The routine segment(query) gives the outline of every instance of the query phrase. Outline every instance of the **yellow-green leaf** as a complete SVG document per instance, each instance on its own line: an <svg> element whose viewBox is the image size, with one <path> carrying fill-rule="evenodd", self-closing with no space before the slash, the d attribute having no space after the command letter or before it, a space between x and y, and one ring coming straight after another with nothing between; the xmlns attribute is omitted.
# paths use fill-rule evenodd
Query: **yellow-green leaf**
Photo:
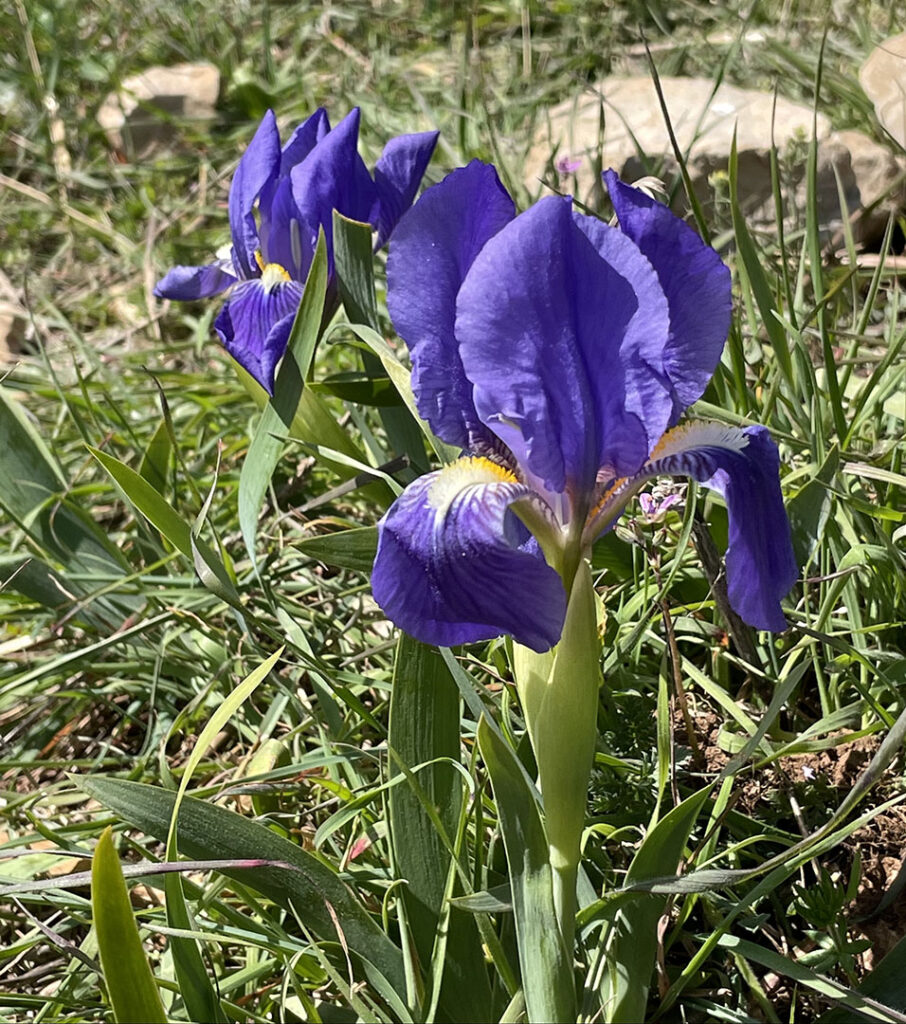
<svg viewBox="0 0 906 1024"><path fill-rule="evenodd" d="M113 842L112 831L108 827L97 844L92 863L91 903L103 975L117 1024L165 1024L167 1019L153 975L143 949L124 878Z"/></svg>

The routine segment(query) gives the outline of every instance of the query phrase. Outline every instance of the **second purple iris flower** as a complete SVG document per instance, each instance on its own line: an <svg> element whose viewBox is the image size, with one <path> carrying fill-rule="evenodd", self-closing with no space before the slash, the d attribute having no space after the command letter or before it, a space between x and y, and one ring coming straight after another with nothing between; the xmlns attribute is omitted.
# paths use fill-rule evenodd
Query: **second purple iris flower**
<svg viewBox="0 0 906 1024"><path fill-rule="evenodd" d="M282 147L274 113L268 110L240 161L232 181L229 196L229 214L232 244L229 256L204 266L176 266L155 287L157 297L179 300L206 298L231 289L213 325L229 354L272 395L275 369L285 350L321 228L325 231L330 267L332 272L332 216L334 209L349 218L371 224L376 233L376 248L384 245L403 213L411 206L437 141L437 131L399 136L388 142L371 176L357 151L360 112L356 107L332 130L326 112L321 108L297 128Z"/></svg>

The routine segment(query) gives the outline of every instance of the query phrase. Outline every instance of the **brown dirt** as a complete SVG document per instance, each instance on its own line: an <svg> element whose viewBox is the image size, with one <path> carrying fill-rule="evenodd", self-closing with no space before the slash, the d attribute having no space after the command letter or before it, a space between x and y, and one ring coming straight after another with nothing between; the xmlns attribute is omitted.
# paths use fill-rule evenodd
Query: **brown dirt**
<svg viewBox="0 0 906 1024"><path fill-rule="evenodd" d="M906 934L906 807L899 805L882 812L847 838L824 858L824 866L847 879L857 856L861 859L861 874L857 894L847 913L851 939L867 938L872 944L860 957L862 969L868 973ZM839 733L836 744L825 750L783 757L754 773L748 771L738 779L736 810L751 817L771 821L797 832L802 830L791 807L790 794L802 801L802 792L809 795L809 782L814 784L813 792L822 788L827 792L824 820L852 788L876 752L883 737L879 735L865 736L848 741ZM689 708L700 753L698 770L711 774L720 772L731 758L717 744L724 718L703 704ZM876 803L893 794L891 785L900 775L889 767L886 778L878 782L871 799ZM688 748L690 742L679 711L674 716L675 743Z"/></svg>

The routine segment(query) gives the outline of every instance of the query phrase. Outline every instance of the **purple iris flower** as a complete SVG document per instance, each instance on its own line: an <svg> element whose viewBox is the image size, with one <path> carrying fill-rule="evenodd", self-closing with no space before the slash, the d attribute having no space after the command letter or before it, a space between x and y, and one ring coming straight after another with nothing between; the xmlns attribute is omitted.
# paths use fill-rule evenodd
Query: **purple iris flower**
<svg viewBox="0 0 906 1024"><path fill-rule="evenodd" d="M229 216L232 239L231 256L200 267L176 266L155 287L156 297L180 300L205 298L232 289L213 325L226 349L268 392L273 395L275 368L284 353L321 228L325 231L330 271L333 267L332 214L335 209L348 218L372 224L376 232L376 248L383 246L405 211L410 207L437 142L438 132L403 135L389 140L371 176L357 151L360 111L356 107L332 130L325 110L319 109L296 129L282 148L274 112L268 110L239 163L229 192Z"/></svg>
<svg viewBox="0 0 906 1024"><path fill-rule="evenodd" d="M518 216L493 167L474 161L427 191L397 227L388 262L388 309L413 359L412 384L420 412L441 439L464 450L463 458L410 484L381 520L373 580L374 597L392 621L422 641L448 646L507 634L538 652L559 641L574 567L645 482L660 475L689 476L724 495L731 521L726 566L730 603L754 627L780 631L787 626L780 604L798 575L780 489L778 449L763 427L734 428L712 422L676 426L684 410L702 395L719 360L731 321L731 275L716 253L666 207L624 183L611 171L604 173L620 228L574 212L569 198L547 197Z"/></svg>

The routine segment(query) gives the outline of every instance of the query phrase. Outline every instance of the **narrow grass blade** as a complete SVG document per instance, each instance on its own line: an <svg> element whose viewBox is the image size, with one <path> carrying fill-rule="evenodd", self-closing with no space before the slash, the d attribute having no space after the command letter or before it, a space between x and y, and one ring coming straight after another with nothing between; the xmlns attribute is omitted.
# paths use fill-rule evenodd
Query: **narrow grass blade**
<svg viewBox="0 0 906 1024"><path fill-rule="evenodd" d="M208 976L197 940L186 936L171 934L168 940L180 994L190 1020L226 1024L227 1018L222 1008L217 993ZM197 931L185 898L181 874L167 874L164 883L166 905L167 923L170 928L186 932Z"/></svg>
<svg viewBox="0 0 906 1024"><path fill-rule="evenodd" d="M373 273L374 261L371 225L345 218L335 210L333 214L334 250L337 279L345 311L350 321L369 327L377 333L380 329ZM413 465L424 471L428 469L419 425L407 408L396 406L380 406L379 414L394 453L407 455ZM371 352L362 352L364 370L370 377L382 377L381 361Z"/></svg>
<svg viewBox="0 0 906 1024"><path fill-rule="evenodd" d="M793 370L789 347L783 327L774 314L776 304L740 207L738 197L738 158L735 131L729 161L729 188L732 220L737 247L763 323L785 381L792 393L794 387Z"/></svg>
<svg viewBox="0 0 906 1024"><path fill-rule="evenodd" d="M355 570L363 572L370 572L377 549L377 527L367 526L303 539L295 545L297 550L330 566Z"/></svg>
<svg viewBox="0 0 906 1024"><path fill-rule="evenodd" d="M328 270L326 246L322 230L306 282L300 306L294 322L286 351L276 378L274 395L264 407L257 428L242 466L238 492L238 509L240 530L252 563L256 566L255 544L258 517L265 494L284 447L283 435L293 432L294 422L306 392L305 380L321 330L327 294ZM304 423L295 427L303 438L324 442L325 438L305 429Z"/></svg>
<svg viewBox="0 0 906 1024"><path fill-rule="evenodd" d="M347 218L334 209L333 218L334 258L340 294L346 314L353 322L365 324L377 330L379 324L373 270L374 260L371 225Z"/></svg>
<svg viewBox="0 0 906 1024"><path fill-rule="evenodd" d="M191 528L173 508L146 479L111 455L89 446L88 450L107 472L128 501L178 550L196 566L202 582L218 596L235 607L239 607L239 597L222 561L209 545L199 537L193 538Z"/></svg>
<svg viewBox="0 0 906 1024"><path fill-rule="evenodd" d="M144 477L111 455L89 445L88 451L107 472L129 502L161 533L163 537L186 557L192 560L191 527Z"/></svg>
<svg viewBox="0 0 906 1024"><path fill-rule="evenodd" d="M243 859L277 861L287 867L257 867L252 871L224 869L223 874L253 888L285 908L292 907L319 941L337 942L339 927L349 949L372 964L397 991L405 991L401 952L366 912L358 898L329 866L265 826L249 820L236 813L192 797L183 798L178 820L180 850L190 857L200 859ZM135 827L164 842L169 832L177 795L173 792L121 779L79 777L78 786Z"/></svg>
<svg viewBox="0 0 906 1024"><path fill-rule="evenodd" d="M92 863L91 903L99 951L105 981L117 1024L165 1024L166 1017L159 993L141 942L118 857L113 844L112 832L110 828L104 831L96 847Z"/></svg>
<svg viewBox="0 0 906 1024"><path fill-rule="evenodd" d="M61 605L70 599L69 595L80 597L90 593L92 587L86 582L70 579L69 575L115 577L122 576L127 563L98 528L82 511L64 500L67 484L46 445L17 402L0 389L0 496L0 508L18 525L47 562L25 564L28 556L11 558L12 573L7 574L14 588L50 607ZM142 601L125 595L115 595L97 603L110 618L120 618L140 607Z"/></svg>
<svg viewBox="0 0 906 1024"><path fill-rule="evenodd" d="M173 449L170 428L166 418L162 418L148 444L139 467L139 474L157 491L163 495L167 486L168 471Z"/></svg>
<svg viewBox="0 0 906 1024"><path fill-rule="evenodd" d="M194 747L185 768L174 805L167 839L166 860L176 860L178 846L177 823L180 806L194 771L218 733L241 705L267 676L284 652L281 647L242 681L222 704L218 707L205 726ZM225 1019L219 1000L210 982L196 940L172 935L170 942L180 990L191 1019L220 1022ZM189 931L193 930L190 911L186 903L181 877L177 874L167 876L165 884L168 923L171 927Z"/></svg>
<svg viewBox="0 0 906 1024"><path fill-rule="evenodd" d="M606 973L602 989L602 1002L605 1020L612 1024L629 1024L644 1020L649 988L657 951L657 925L665 905L665 899L649 898L628 903L622 909L614 925L616 931L608 952ZM648 834L634 857L626 876L625 887L676 871L695 821L710 792L709 786L688 798L664 816Z"/></svg>
<svg viewBox="0 0 906 1024"><path fill-rule="evenodd" d="M368 326L350 323L344 326L353 332L379 358L384 370L398 392L401 399L442 463L446 464L459 457L461 450L454 446L447 445L435 436L426 422L420 417L414 395L411 388L411 372L400 360L398 356L379 333Z"/></svg>
<svg viewBox="0 0 906 1024"><path fill-rule="evenodd" d="M721 947L732 951L766 968L775 974L787 977L833 1001L839 1007L846 1007L859 1013L861 1018L886 1022L906 1022L906 1015L890 1007L882 1005L876 998L871 998L792 960L773 950L734 936L723 935L718 942Z"/></svg>
<svg viewBox="0 0 906 1024"><path fill-rule="evenodd" d="M806 566L811 559L823 535L833 504L832 485L839 466L839 449L833 447L816 473L787 504L797 565Z"/></svg>
<svg viewBox="0 0 906 1024"><path fill-rule="evenodd" d="M512 748L494 731L483 716L478 727L479 747L492 783L509 869L523 987L528 1021L570 1021L576 1019L576 998L571 951L566 950L559 927L554 901L552 872L548 857L548 844L537 800Z"/></svg>
<svg viewBox="0 0 906 1024"><path fill-rule="evenodd" d="M881 1003L903 1014L906 1010L906 938L902 938L871 972L862 979L856 991L862 996ZM849 1024L850 1018L844 1008L838 1006L819 1018L818 1024Z"/></svg>

